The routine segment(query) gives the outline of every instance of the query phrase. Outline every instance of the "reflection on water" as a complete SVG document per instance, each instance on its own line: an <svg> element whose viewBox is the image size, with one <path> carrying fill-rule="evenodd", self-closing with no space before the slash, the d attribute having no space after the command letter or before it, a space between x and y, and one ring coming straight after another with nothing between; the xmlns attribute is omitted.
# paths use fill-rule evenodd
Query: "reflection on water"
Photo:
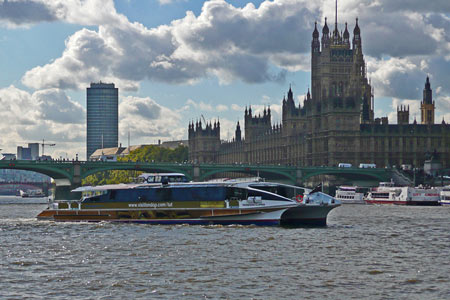
<svg viewBox="0 0 450 300"><path fill-rule="evenodd" d="M395 299L447 299L450 292L448 284L448 247L450 240L449 209L444 207L412 207L351 205L339 207L330 213L327 228L294 228L239 226L169 226L99 223L58 223L38 221L33 218L47 205L43 204L5 204L12 200L0 198L0 299L46 298L55 299L119 299L123 298L160 299Z"/></svg>

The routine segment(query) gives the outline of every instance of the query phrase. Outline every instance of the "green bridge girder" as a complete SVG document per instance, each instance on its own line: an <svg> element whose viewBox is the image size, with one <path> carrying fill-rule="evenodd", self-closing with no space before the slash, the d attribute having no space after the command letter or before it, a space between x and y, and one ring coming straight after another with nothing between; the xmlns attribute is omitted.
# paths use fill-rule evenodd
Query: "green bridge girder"
<svg viewBox="0 0 450 300"><path fill-rule="evenodd" d="M276 176L292 182L292 183L303 182L314 176L323 175L333 175L338 176L352 175L363 176L381 181L389 180L391 175L391 169L367 168L368 169L354 168L320 167L304 167L272 165L254 165L238 164L234 165L218 164L191 164L169 163L131 162L71 161L64 162L54 161L40 161L13 160L9 161L0 161L0 169L12 169L33 171L47 175L55 179L67 179L72 183L80 183L82 178L99 172L113 170L134 170L148 172L175 172L184 173L190 180L205 180L218 173L231 172L236 172L254 175L268 175L272 177Z"/></svg>
<svg viewBox="0 0 450 300"><path fill-rule="evenodd" d="M217 173L232 172L244 173L254 176L259 176L269 179L276 178L285 180L293 184L299 184L315 176L322 175L349 176L355 176L373 179L380 181L387 181L391 179L392 169L371 169L349 168L325 167L306 167L271 165L252 165L238 164L234 165L216 164L191 164L169 163L133 162L113 162L91 161L40 161L13 160L9 161L0 161L0 169L11 169L32 171L44 174L49 176L56 180L58 192L58 186L66 185L64 197L68 195L71 189L75 188L81 185L81 180L87 176L103 171L116 170L134 170L148 172L175 172L185 174L188 179L193 180L200 181L208 179ZM58 180L66 180L66 184L58 184Z"/></svg>

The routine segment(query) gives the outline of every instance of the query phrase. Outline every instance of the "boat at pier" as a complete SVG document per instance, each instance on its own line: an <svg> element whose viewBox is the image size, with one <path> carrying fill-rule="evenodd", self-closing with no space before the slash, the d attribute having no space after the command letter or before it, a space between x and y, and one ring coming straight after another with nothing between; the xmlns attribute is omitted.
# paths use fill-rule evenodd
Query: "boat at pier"
<svg viewBox="0 0 450 300"><path fill-rule="evenodd" d="M20 189L19 194L22 198L28 198L29 197L29 193L28 193L25 191L21 190Z"/></svg>
<svg viewBox="0 0 450 300"><path fill-rule="evenodd" d="M442 205L449 205L450 207L450 185L444 187L443 188L440 193L440 198L439 203Z"/></svg>
<svg viewBox="0 0 450 300"><path fill-rule="evenodd" d="M169 173L163 176L155 174L153 179L145 179L145 183L121 184L77 188L73 192L82 192L87 195L78 201L62 201L50 203L48 208L36 216L40 220L67 221L96 221L131 222L157 224L199 224L208 225L212 224L275 225L326 225L327 216L329 212L341 204L336 199L315 189L311 190L294 186L276 183L252 181L204 182L185 182L183 178L173 181Z"/></svg>
<svg viewBox="0 0 450 300"><path fill-rule="evenodd" d="M385 204L408 205L425 205L430 206L435 205L439 205L440 193L438 189L419 186L420 187L396 187L393 182L381 182L379 187L373 188L370 190L365 198L365 203L376 204Z"/></svg>
<svg viewBox="0 0 450 300"><path fill-rule="evenodd" d="M19 191L19 195L23 198L28 198L28 197L32 198L36 198L45 197L45 194L41 191L43 190L37 189L35 189L33 190L30 189L26 191L21 190Z"/></svg>
<svg viewBox="0 0 450 300"><path fill-rule="evenodd" d="M341 201L342 204L365 204L364 198L365 192L368 188L362 188L354 186L341 186L336 190L336 194L335 198L340 201Z"/></svg>

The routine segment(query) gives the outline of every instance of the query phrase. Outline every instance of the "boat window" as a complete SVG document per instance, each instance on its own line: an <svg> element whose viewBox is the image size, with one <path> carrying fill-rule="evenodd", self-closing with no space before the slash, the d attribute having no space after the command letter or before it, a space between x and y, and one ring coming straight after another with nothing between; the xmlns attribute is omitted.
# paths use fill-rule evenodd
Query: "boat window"
<svg viewBox="0 0 450 300"><path fill-rule="evenodd" d="M305 194L305 190L303 188L280 185L272 186L274 185L266 185L268 186L260 185L250 185L250 187L260 190L266 191L272 193L288 198L293 199L299 195L303 195Z"/></svg>
<svg viewBox="0 0 450 300"><path fill-rule="evenodd" d="M275 194L271 194L267 193L266 192L261 190L257 190L249 189L248 192L248 197L253 197L258 196L262 198L260 199L267 200L284 201L288 201L288 200L282 197Z"/></svg>
<svg viewBox="0 0 450 300"><path fill-rule="evenodd" d="M173 202L187 201L191 201L195 202L200 201L224 201L227 197L226 187L222 186L176 186L178 185L169 187L139 188L109 191L111 192L102 200L117 201L115 202L126 201L136 201L137 199L141 201L160 202L175 201ZM246 189L240 189L233 192L234 197L238 197L241 199L245 199L248 197L245 193ZM97 196L99 200L104 196Z"/></svg>
<svg viewBox="0 0 450 300"><path fill-rule="evenodd" d="M389 197L389 193L372 193L372 197L375 198L383 198L388 199Z"/></svg>
<svg viewBox="0 0 450 300"><path fill-rule="evenodd" d="M87 203L92 202L98 202L100 201L100 197L99 196L96 196L92 197L86 198L82 201Z"/></svg>
<svg viewBox="0 0 450 300"><path fill-rule="evenodd" d="M177 176L169 176L169 182L187 182L187 180L185 176L175 175Z"/></svg>
<svg viewBox="0 0 450 300"><path fill-rule="evenodd" d="M226 190L226 199L247 199L247 190L242 188L231 187L227 187Z"/></svg>

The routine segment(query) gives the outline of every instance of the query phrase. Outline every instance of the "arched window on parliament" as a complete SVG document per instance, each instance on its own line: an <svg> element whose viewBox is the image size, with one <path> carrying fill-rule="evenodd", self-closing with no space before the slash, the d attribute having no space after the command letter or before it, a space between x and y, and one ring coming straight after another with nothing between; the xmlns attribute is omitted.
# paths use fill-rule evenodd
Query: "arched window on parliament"
<svg viewBox="0 0 450 300"><path fill-rule="evenodd" d="M336 96L337 94L337 86L336 82L333 82L331 86L331 89L330 96Z"/></svg>
<svg viewBox="0 0 450 300"><path fill-rule="evenodd" d="M338 96L342 96L344 91L344 88L342 80L340 83L339 81L338 92Z"/></svg>

